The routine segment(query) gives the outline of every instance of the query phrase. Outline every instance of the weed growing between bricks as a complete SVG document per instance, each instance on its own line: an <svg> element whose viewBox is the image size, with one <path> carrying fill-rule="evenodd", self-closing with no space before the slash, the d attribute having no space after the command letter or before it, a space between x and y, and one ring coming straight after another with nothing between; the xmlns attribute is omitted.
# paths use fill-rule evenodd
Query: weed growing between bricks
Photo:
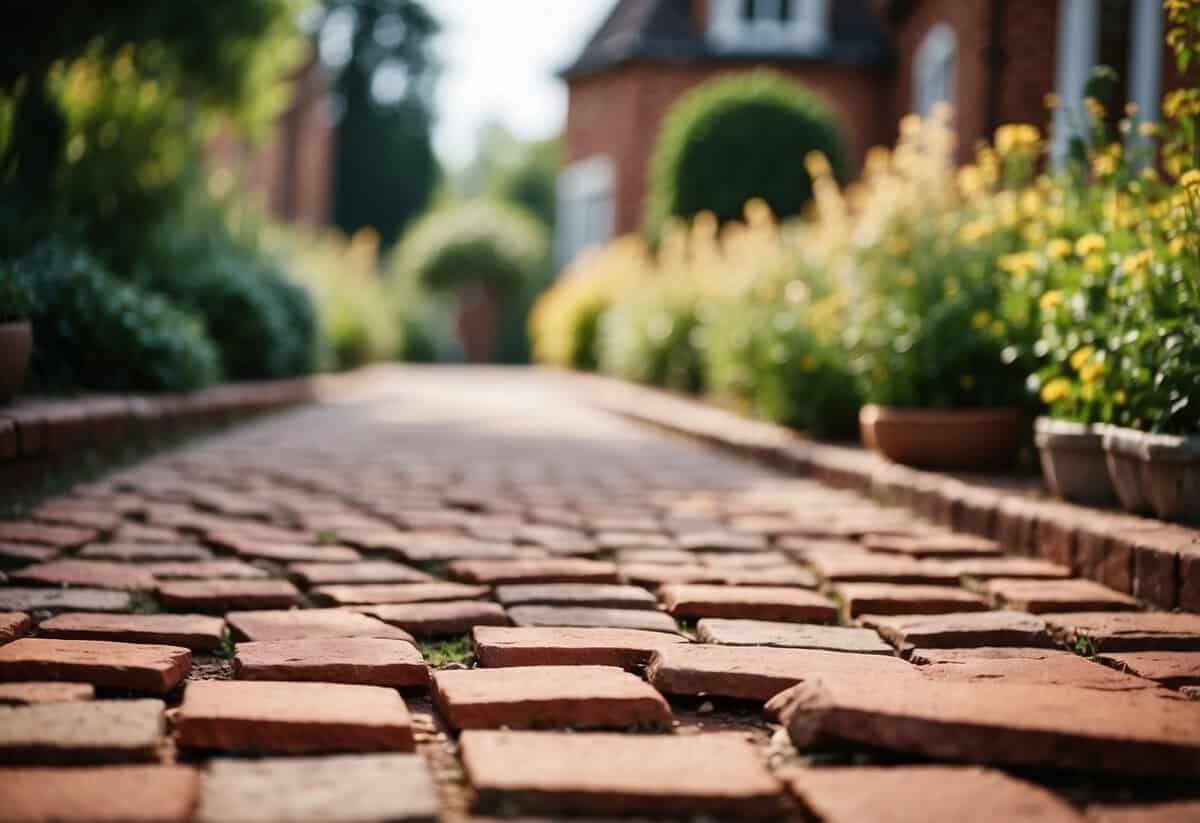
<svg viewBox="0 0 1200 823"><path fill-rule="evenodd" d="M473 642L469 634L453 638L445 639L424 640L419 643L419 647L425 660L432 668L439 669L451 666L470 668L476 663L476 657Z"/></svg>

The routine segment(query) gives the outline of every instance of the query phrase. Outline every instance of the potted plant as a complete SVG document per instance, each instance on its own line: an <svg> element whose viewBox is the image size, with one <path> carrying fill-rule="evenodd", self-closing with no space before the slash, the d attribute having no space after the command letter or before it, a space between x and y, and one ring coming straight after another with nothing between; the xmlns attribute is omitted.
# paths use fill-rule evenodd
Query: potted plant
<svg viewBox="0 0 1200 823"><path fill-rule="evenodd" d="M863 441L894 461L931 468L973 470L1001 468L1013 464L1024 435L1023 408L1032 323L1026 307L1008 295L1009 274L999 264L1023 249L1023 232L1036 215L1021 206L1040 145L1039 131L1030 126L1007 127L997 134L996 147L981 148L977 163L953 175L953 144L936 121L918 126L902 124L901 143L891 157L891 181L873 182L910 205L891 215L871 241L860 246L856 261L861 284L849 341L867 403L859 413Z"/></svg>
<svg viewBox="0 0 1200 823"><path fill-rule="evenodd" d="M1045 365L1029 380L1048 412L1035 420L1035 441L1044 478L1051 492L1062 499L1092 505L1113 505L1118 495L1109 474L1103 442L1103 425L1113 420L1124 402L1126 394L1113 388L1112 354L1106 349L1109 280L1107 264L1096 265L1096 256L1106 244L1103 234L1086 234L1074 239L1067 234L1050 240L1040 258L1040 272L1030 277L1031 292L1038 294L1041 335L1036 346ZM1105 270L1094 274L1087 269L1100 267Z"/></svg>
<svg viewBox="0 0 1200 823"><path fill-rule="evenodd" d="M31 308L31 296L28 289L11 269L0 269L0 402L6 402L15 396L23 384L32 351L33 334L29 316Z"/></svg>

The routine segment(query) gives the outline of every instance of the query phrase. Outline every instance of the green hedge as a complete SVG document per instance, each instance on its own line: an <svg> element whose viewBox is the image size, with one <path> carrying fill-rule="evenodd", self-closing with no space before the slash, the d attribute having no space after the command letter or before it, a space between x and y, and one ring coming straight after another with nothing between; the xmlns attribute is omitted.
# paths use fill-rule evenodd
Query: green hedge
<svg viewBox="0 0 1200 823"><path fill-rule="evenodd" d="M191 230L176 226L164 226L153 240L139 279L141 284L201 318L210 337L218 347L225 377L233 380L282 378L310 373L316 366L318 328L314 309L306 290L292 283L266 258L240 247L222 233Z"/></svg>
<svg viewBox="0 0 1200 823"><path fill-rule="evenodd" d="M467 282L484 282L506 294L513 294L535 279L545 267L548 250L548 237L545 228L522 209L489 200L479 200L435 211L420 220L406 233L398 252L398 266L404 277L436 291L450 291Z"/></svg>
<svg viewBox="0 0 1200 823"><path fill-rule="evenodd" d="M721 222L740 218L746 201L761 196L779 218L799 214L812 196L812 182L803 162L808 152L823 152L841 179L845 170L844 141L833 114L817 97L797 83L775 72L760 70L717 78L684 95L666 114L653 153L646 230L656 237L664 223L673 217L688 218L704 210L713 211Z"/></svg>
<svg viewBox="0 0 1200 823"><path fill-rule="evenodd" d="M28 314L35 332L30 384L40 389L79 388L115 391L180 391L198 388L216 381L221 374L218 353L197 318L172 306L167 299L115 278L99 261L61 241L51 240L41 243L25 255L0 266L0 279L12 278L25 286L32 298Z"/></svg>

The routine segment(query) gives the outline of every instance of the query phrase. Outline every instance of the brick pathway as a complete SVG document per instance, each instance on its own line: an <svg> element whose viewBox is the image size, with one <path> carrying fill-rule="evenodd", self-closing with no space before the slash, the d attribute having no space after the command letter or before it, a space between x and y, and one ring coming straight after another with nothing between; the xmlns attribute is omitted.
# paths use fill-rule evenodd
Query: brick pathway
<svg viewBox="0 0 1200 823"><path fill-rule="evenodd" d="M384 369L319 405L289 411L127 467L46 501L23 519L0 523L0 811L2 820L466 820L494 814L534 817L876 820L1191 821L1200 814L1200 614L1163 614L1048 562L1005 557L1005 546L944 530L856 495L780 474L635 425L586 406L557 375L520 370Z"/></svg>

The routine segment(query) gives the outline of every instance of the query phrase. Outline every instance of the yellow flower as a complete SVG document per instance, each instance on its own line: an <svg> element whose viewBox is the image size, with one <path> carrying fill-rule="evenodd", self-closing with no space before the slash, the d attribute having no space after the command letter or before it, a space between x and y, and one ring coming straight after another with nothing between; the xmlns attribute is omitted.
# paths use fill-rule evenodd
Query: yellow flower
<svg viewBox="0 0 1200 823"><path fill-rule="evenodd" d="M982 329L990 324L992 320L992 318L989 312L985 310L978 311L972 316L971 321L972 326L976 329Z"/></svg>
<svg viewBox="0 0 1200 823"><path fill-rule="evenodd" d="M1090 96L1084 99L1084 107L1094 120L1103 120L1106 115L1106 109L1102 102L1096 98Z"/></svg>
<svg viewBox="0 0 1200 823"><path fill-rule="evenodd" d="M1123 261L1121 267L1123 272L1128 275L1133 275L1145 270L1153 261L1153 251L1149 249L1132 254Z"/></svg>
<svg viewBox="0 0 1200 823"><path fill-rule="evenodd" d="M1089 402L1095 399L1096 390L1093 384L1084 384L1080 389L1080 396L1084 401Z"/></svg>
<svg viewBox="0 0 1200 823"><path fill-rule="evenodd" d="M1052 260L1059 260L1064 258L1072 252L1072 245L1069 240L1062 238L1055 238L1047 243L1046 248L1047 257Z"/></svg>
<svg viewBox="0 0 1200 823"><path fill-rule="evenodd" d="M1139 134L1144 137L1152 137L1156 135L1158 131L1158 124L1150 121L1145 121L1139 124L1138 129Z"/></svg>
<svg viewBox="0 0 1200 823"><path fill-rule="evenodd" d="M910 269L903 269L898 276L898 283L905 288L911 288L916 283L915 273Z"/></svg>
<svg viewBox="0 0 1200 823"><path fill-rule="evenodd" d="M1093 253L1104 249L1106 245L1106 241L1103 235L1096 233L1090 233L1081 237L1076 241L1075 248L1075 252L1078 257L1083 258Z"/></svg>
<svg viewBox="0 0 1200 823"><path fill-rule="evenodd" d="M1118 406L1123 406L1127 401L1127 396L1124 390L1117 390L1113 395L1113 403Z"/></svg>
<svg viewBox="0 0 1200 823"><path fill-rule="evenodd" d="M1043 402L1047 404L1052 404L1068 396L1071 390L1071 383L1067 378L1060 377L1052 380L1047 383L1042 387L1040 395Z"/></svg>
<svg viewBox="0 0 1200 823"><path fill-rule="evenodd" d="M1044 293L1039 300L1039 304L1042 310L1048 312L1053 311L1063 304L1063 296L1061 292L1057 290L1051 290Z"/></svg>
<svg viewBox="0 0 1200 823"><path fill-rule="evenodd" d="M1200 189L1200 170L1192 169L1182 175L1179 179L1179 183L1183 188L1188 189L1196 188Z"/></svg>
<svg viewBox="0 0 1200 823"><path fill-rule="evenodd" d="M816 371L818 367L817 357L810 353L803 356L800 363L802 371L806 373L812 373Z"/></svg>
<svg viewBox="0 0 1200 823"><path fill-rule="evenodd" d="M1084 365L1080 372L1080 376L1085 384L1092 384L1102 376L1105 370L1105 364L1101 361L1095 361Z"/></svg>
<svg viewBox="0 0 1200 823"><path fill-rule="evenodd" d="M1048 92L1043 97L1043 104L1045 108L1052 110L1058 108L1061 104L1061 100L1059 96L1052 92Z"/></svg>
<svg viewBox="0 0 1200 823"><path fill-rule="evenodd" d="M1097 274L1101 273L1105 270L1106 264L1105 258L1099 254L1092 254L1087 256L1084 262L1084 269L1090 273Z"/></svg>
<svg viewBox="0 0 1200 823"><path fill-rule="evenodd" d="M1084 346L1074 352L1071 356L1069 360L1071 367L1079 372L1093 357L1095 352L1094 346Z"/></svg>
<svg viewBox="0 0 1200 823"><path fill-rule="evenodd" d="M1115 173L1117 166L1117 159L1112 155L1108 153L1103 153L1095 156L1092 161L1091 166L1092 172L1095 177L1101 178L1105 178Z"/></svg>

